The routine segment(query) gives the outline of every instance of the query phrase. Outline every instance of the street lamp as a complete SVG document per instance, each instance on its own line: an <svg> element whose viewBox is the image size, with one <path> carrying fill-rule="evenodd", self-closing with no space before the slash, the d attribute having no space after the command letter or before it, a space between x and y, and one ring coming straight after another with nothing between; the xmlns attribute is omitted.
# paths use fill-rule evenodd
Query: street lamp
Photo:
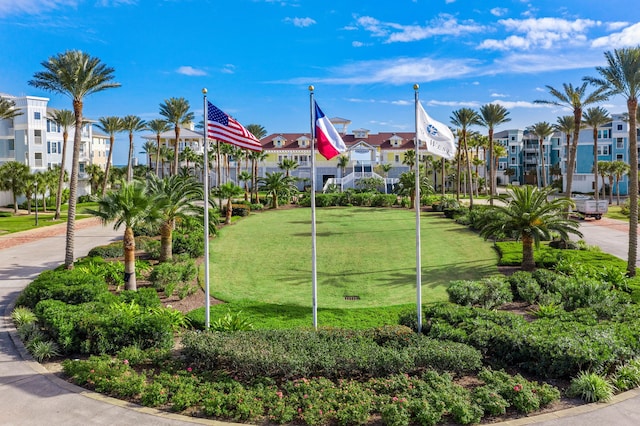
<svg viewBox="0 0 640 426"><path fill-rule="evenodd" d="M37 191L38 186L38 182L36 181L34 182L35 190L35 226L38 226L38 189Z"/></svg>

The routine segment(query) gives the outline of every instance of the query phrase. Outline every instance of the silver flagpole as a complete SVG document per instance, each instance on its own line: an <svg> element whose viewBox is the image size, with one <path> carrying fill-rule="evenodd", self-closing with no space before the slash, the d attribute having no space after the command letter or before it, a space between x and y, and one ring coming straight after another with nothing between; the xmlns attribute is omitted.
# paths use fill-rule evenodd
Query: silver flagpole
<svg viewBox="0 0 640 426"><path fill-rule="evenodd" d="M203 181L204 189L204 263L205 285L205 330L208 330L210 326L210 299L209 276L209 199L208 195L209 189L208 151L208 119L207 115L208 111L207 98L207 88L202 88L204 108L204 128L203 132L204 140L203 146L204 150L204 167L203 165L204 177Z"/></svg>
<svg viewBox="0 0 640 426"><path fill-rule="evenodd" d="M314 121L315 116L314 99L314 86L310 85L309 88L310 94L310 113L311 133L310 150L311 156L310 160L311 170L311 213L312 261L312 302L313 326L316 331L318 326L317 317L317 279L316 256L316 213L315 190L315 125Z"/></svg>
<svg viewBox="0 0 640 426"><path fill-rule="evenodd" d="M421 236L420 225L421 227L420 216L421 204L419 170L420 162L419 147L420 143L418 139L418 93L419 85L414 83L415 103L415 134L414 138L415 144L416 161L415 180L415 199L416 221L416 273L417 327L417 332L421 334L422 328L422 313L421 276Z"/></svg>

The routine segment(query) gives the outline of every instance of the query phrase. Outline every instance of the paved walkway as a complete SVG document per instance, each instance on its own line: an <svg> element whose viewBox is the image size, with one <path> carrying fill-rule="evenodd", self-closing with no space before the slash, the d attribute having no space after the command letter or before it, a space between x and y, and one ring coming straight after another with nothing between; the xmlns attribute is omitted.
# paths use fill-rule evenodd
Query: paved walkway
<svg viewBox="0 0 640 426"><path fill-rule="evenodd" d="M64 260L65 223L18 234L0 236L0 425L45 425L49 426L122 425L174 425L203 424L222 426L231 424L182 416L142 407L104 396L65 382L49 372L31 358L17 337L10 316L12 304L22 289L42 271L59 266ZM609 404L591 404L571 409L494 424L506 426L527 425L550 426L640 426L640 388L616 396ZM121 233L100 225L93 219L77 221L75 248L76 257L86 255L91 248L121 238ZM626 257L626 232L622 223L604 220L584 222L582 228L588 244L595 245L600 241L618 241L617 251ZM611 249L603 247L604 252Z"/></svg>

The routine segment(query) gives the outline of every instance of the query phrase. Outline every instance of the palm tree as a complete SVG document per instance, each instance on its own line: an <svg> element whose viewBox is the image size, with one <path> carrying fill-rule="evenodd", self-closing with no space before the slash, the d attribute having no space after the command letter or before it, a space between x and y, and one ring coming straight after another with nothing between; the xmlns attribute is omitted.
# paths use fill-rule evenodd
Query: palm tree
<svg viewBox="0 0 640 426"><path fill-rule="evenodd" d="M494 145L493 150L494 151L493 155L494 159L493 158L494 164L494 171L498 171L498 165L499 158L502 158L507 156L507 148L500 144L496 144L498 145ZM506 171L510 169L506 169L504 172L505 175L507 175ZM490 205L492 205L491 200L490 201ZM497 177L496 179L496 185L497 183Z"/></svg>
<svg viewBox="0 0 640 426"><path fill-rule="evenodd" d="M592 128L593 130L593 140L594 144L593 149L593 167L595 187L594 190L594 197L597 203L599 195L598 183L598 140L598 127L599 127L611 121L608 111L602 107L592 107L583 112L583 116L584 124Z"/></svg>
<svg viewBox="0 0 640 426"><path fill-rule="evenodd" d="M617 161L611 162L610 174L615 175L616 181L616 189L617 205L620 205L620 191L619 186L620 182L624 176L624 175L629 173L632 168L628 164L623 161Z"/></svg>
<svg viewBox="0 0 640 426"><path fill-rule="evenodd" d="M571 149L571 138L574 133L574 129L575 125L574 117L569 115L565 116L557 117L556 123L554 126L555 130L564 134L566 138L566 142L565 157L568 165L568 161Z"/></svg>
<svg viewBox="0 0 640 426"><path fill-rule="evenodd" d="M18 205L17 198L25 192L27 178L29 174L29 168L26 164L15 161L11 161L0 165L0 189L10 191L13 197L14 213L18 213Z"/></svg>
<svg viewBox="0 0 640 426"><path fill-rule="evenodd" d="M252 202L259 203L258 183L259 175L258 177L259 172L258 165L267 158L268 154L263 151L252 151L248 154L252 164L252 189L255 195L252 199Z"/></svg>
<svg viewBox="0 0 640 426"><path fill-rule="evenodd" d="M96 164L90 164L85 167L85 173L88 175L91 188L91 193L96 196L100 184L104 179L104 172L101 167Z"/></svg>
<svg viewBox="0 0 640 426"><path fill-rule="evenodd" d="M487 216L487 221L481 229L481 235L487 238L503 235L521 240L523 258L521 268L526 271L532 271L535 267L533 247L539 247L540 241L551 239L553 233L558 233L563 240L569 239L568 233L582 236L579 230L579 223L567 217L564 212L574 203L568 198L556 198L548 202L548 198L556 191L548 187L540 189L531 185L525 185L520 187L509 187L507 194L494 197L502 202L488 207L496 213Z"/></svg>
<svg viewBox="0 0 640 426"><path fill-rule="evenodd" d="M416 157L416 151L414 150L409 150L404 153L404 157L402 163L409 166L409 172L413 171L413 167L415 166L417 160Z"/></svg>
<svg viewBox="0 0 640 426"><path fill-rule="evenodd" d="M539 122L534 124L530 129L531 132L538 137L539 145L539 154L541 169L542 181L543 187L547 187L547 173L545 169L544 152L544 140L549 136L553 134L554 130L551 124L545 121L546 122Z"/></svg>
<svg viewBox="0 0 640 426"><path fill-rule="evenodd" d="M451 123L458 127L460 131L461 137L460 139L463 145L463 149L466 154L467 175L471 180L471 164L468 152L467 139L468 127L472 125L481 125L481 119L477 112L469 108L461 108L461 109L454 111L450 117ZM460 162L461 150L459 146L458 153L458 187L457 198L459 201L460 183L460 169L461 167ZM473 192L471 187L470 190L470 209L473 209Z"/></svg>
<svg viewBox="0 0 640 426"><path fill-rule="evenodd" d="M12 119L23 114L23 112L16 108L15 103L13 100L1 97L0 98L0 120L7 119Z"/></svg>
<svg viewBox="0 0 640 426"><path fill-rule="evenodd" d="M189 111L190 105L188 101L184 98L173 98L165 99L164 104L160 104L160 113L166 120L170 124L174 126L175 135L174 156L174 162L172 170L172 174L176 174L178 169L179 153L178 154L180 131L181 127L190 123L194 120L194 113Z"/></svg>
<svg viewBox="0 0 640 426"><path fill-rule="evenodd" d="M571 197L572 186L577 154L577 148L582 120L582 116L583 108L596 103L606 100L608 96L606 88L598 88L590 94L586 95L587 83L583 83L580 87L575 87L571 84L563 83L564 92L547 85L548 92L556 99L552 100L535 100L534 103L547 104L566 107L573 111L574 124L572 145L569 150L568 157L568 161L566 174L567 178L565 195Z"/></svg>
<svg viewBox="0 0 640 426"><path fill-rule="evenodd" d="M123 247L124 251L124 272L125 290L137 290L135 263L135 252L136 248L133 228L139 225L153 223L159 219L155 201L146 191L146 185L142 182L135 180L131 182L123 181L118 191L109 191L104 197L97 199L97 209L85 209L88 213L100 218L104 225L113 221L115 230L124 225Z"/></svg>
<svg viewBox="0 0 640 426"><path fill-rule="evenodd" d="M287 178L290 177L290 171L298 168L298 163L296 160L288 158L283 158L279 164L278 162L278 168L285 171L285 175Z"/></svg>
<svg viewBox="0 0 640 426"><path fill-rule="evenodd" d="M225 199L226 201L225 224L231 224L233 198L240 196L244 193L243 189L239 186L232 182L227 182L213 189L213 195L221 200Z"/></svg>
<svg viewBox="0 0 640 426"><path fill-rule="evenodd" d="M605 178L610 175L610 170L612 162L606 161L598 161L598 174L602 179L602 198L604 199L606 196L606 183ZM610 185L610 195L609 204L612 204L612 185Z"/></svg>
<svg viewBox="0 0 640 426"><path fill-rule="evenodd" d="M61 156L61 167L58 182L58 188L56 198L56 207L54 217L55 221L59 219L61 214L61 204L62 192L64 185L64 174L66 170L65 166L69 132L69 128L75 125L75 117L73 111L64 109L60 110L56 110L49 114L49 118L55 123L61 127L63 132L63 144Z"/></svg>
<svg viewBox="0 0 640 426"><path fill-rule="evenodd" d="M148 183L148 192L155 201L158 212L161 219L160 228L161 243L159 261L164 262L172 259L172 232L175 227L176 218L191 216L199 212L196 201L201 200L203 195L202 191L202 187L193 177L189 176L185 178L178 175L174 175L164 178L159 178L153 174Z"/></svg>
<svg viewBox="0 0 640 426"><path fill-rule="evenodd" d="M629 176L629 194L630 204L629 227L629 247L627 269L627 275L633 278L636 274L637 244L638 212L638 176L637 127L637 119L638 97L640 93L640 47L616 49L612 52L605 52L607 67L595 67L601 78L585 78L586 81L593 84L600 90L606 91L609 95L621 95L626 97L629 120L629 163L630 167Z"/></svg>
<svg viewBox="0 0 640 426"><path fill-rule="evenodd" d="M147 141L143 144L142 149L142 153L145 153L147 158L146 159L146 166L149 171L152 170L151 163L151 156L157 153L156 149L156 145L152 142L151 141Z"/></svg>
<svg viewBox="0 0 640 426"><path fill-rule="evenodd" d="M133 140L134 136L134 132L138 132L146 129L146 124L144 120L137 116L133 115L128 115L122 118L122 130L128 132L129 140L129 149L127 165L127 181L131 181L133 177L132 170L132 165L134 153L134 145Z"/></svg>
<svg viewBox="0 0 640 426"><path fill-rule="evenodd" d="M196 162L199 155L188 146L187 145L179 155L179 161L183 161L186 162L186 166L189 171L190 167L189 166L191 162Z"/></svg>
<svg viewBox="0 0 640 426"><path fill-rule="evenodd" d="M37 172L32 175L33 176L33 180L35 184L35 188L34 193L36 201L37 201L38 195L42 195L43 202L39 205L43 207L43 212L46 212L46 206L45 195L47 191L47 177L45 172Z"/></svg>
<svg viewBox="0 0 640 426"><path fill-rule="evenodd" d="M156 138L156 152L155 171L156 175L160 175L159 170L160 158L161 146L160 148L161 140L161 134L169 130L170 128L169 124L166 120L158 119L154 119L147 122L147 129L155 134Z"/></svg>
<svg viewBox="0 0 640 426"><path fill-rule="evenodd" d="M244 200L247 201L249 200L249 183L252 179L252 174L247 171L242 171L239 176L239 180L243 182L244 184Z"/></svg>
<svg viewBox="0 0 640 426"><path fill-rule="evenodd" d="M349 157L345 155L340 155L337 159L337 167L341 170L341 174L340 176L342 179L345 175L346 167L349 163Z"/></svg>
<svg viewBox="0 0 640 426"><path fill-rule="evenodd" d="M106 66L99 59L77 50L70 50L52 57L41 63L45 70L36 72L29 84L37 88L70 96L72 100L75 122L75 128L70 181L65 256L65 268L73 269L74 255L75 220L77 199L80 148L82 134L84 98L89 95L109 89L119 87L119 83L114 82L114 69Z"/></svg>
<svg viewBox="0 0 640 426"><path fill-rule="evenodd" d="M260 185L260 189L268 192L272 196L271 205L272 209L277 209L279 205L278 201L280 197L288 197L298 191L297 190L294 180L290 177L286 177L283 173L279 172L269 173L267 172L265 177L258 179Z"/></svg>
<svg viewBox="0 0 640 426"><path fill-rule="evenodd" d="M396 189L396 193L402 196L408 196L410 199L410 203L409 208L413 210L415 207L416 203L421 201L416 200L415 181L415 173L411 172L405 172L400 175ZM420 174L420 193L425 195L431 192L432 188L428 181L427 177Z"/></svg>
<svg viewBox="0 0 640 426"><path fill-rule="evenodd" d="M495 126L501 125L512 120L508 117L509 113L506 108L501 105L493 103L480 106L480 125L488 129L489 149L489 162L490 166L489 177L489 196L494 195L496 190L496 170L494 166L494 146L493 139ZM490 198L490 203L492 203L494 199Z"/></svg>
<svg viewBox="0 0 640 426"><path fill-rule="evenodd" d="M97 127L104 132L109 135L110 145L109 152L105 168L104 179L102 187L102 196L105 196L106 192L107 184L109 181L109 175L112 164L112 160L115 142L115 134L123 130L123 127L121 118L114 116L110 116L106 117L99 117Z"/></svg>

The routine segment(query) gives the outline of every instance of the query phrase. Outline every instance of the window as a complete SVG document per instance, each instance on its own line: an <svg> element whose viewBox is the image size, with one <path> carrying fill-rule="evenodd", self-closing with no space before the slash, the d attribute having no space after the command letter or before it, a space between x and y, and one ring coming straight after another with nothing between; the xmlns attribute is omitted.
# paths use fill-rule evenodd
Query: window
<svg viewBox="0 0 640 426"><path fill-rule="evenodd" d="M624 160L623 158L623 154L617 154L616 156L616 160L618 161L622 161Z"/></svg>
<svg viewBox="0 0 640 426"><path fill-rule="evenodd" d="M599 145L598 148L598 155L609 155L610 153L610 146L608 145Z"/></svg>
<svg viewBox="0 0 640 426"><path fill-rule="evenodd" d="M611 133L610 129L604 129L598 131L598 139L607 139L611 137Z"/></svg>
<svg viewBox="0 0 640 426"><path fill-rule="evenodd" d="M516 147L515 146L511 146L511 153L514 154L515 154L516 150Z"/></svg>
<svg viewBox="0 0 640 426"><path fill-rule="evenodd" d="M624 138L616 138L616 148L619 149L623 149L624 147Z"/></svg>
<svg viewBox="0 0 640 426"><path fill-rule="evenodd" d="M34 112L34 119L36 120L40 120L41 118L41 113L39 112Z"/></svg>
<svg viewBox="0 0 640 426"><path fill-rule="evenodd" d="M42 144L42 130L34 130L34 143L37 144Z"/></svg>
<svg viewBox="0 0 640 426"><path fill-rule="evenodd" d="M617 126L617 130L620 131L624 130L623 129L623 125L622 124L618 124Z"/></svg>
<svg viewBox="0 0 640 426"><path fill-rule="evenodd" d="M397 154L395 154L394 157L394 161L395 163L399 163L400 161L400 156Z"/></svg>
<svg viewBox="0 0 640 426"><path fill-rule="evenodd" d="M36 153L34 154L35 162L35 166L37 167L41 167L43 166L43 162L42 153Z"/></svg>
<svg viewBox="0 0 640 426"><path fill-rule="evenodd" d="M511 158L511 163L512 165L516 165L516 158L514 157Z"/></svg>

